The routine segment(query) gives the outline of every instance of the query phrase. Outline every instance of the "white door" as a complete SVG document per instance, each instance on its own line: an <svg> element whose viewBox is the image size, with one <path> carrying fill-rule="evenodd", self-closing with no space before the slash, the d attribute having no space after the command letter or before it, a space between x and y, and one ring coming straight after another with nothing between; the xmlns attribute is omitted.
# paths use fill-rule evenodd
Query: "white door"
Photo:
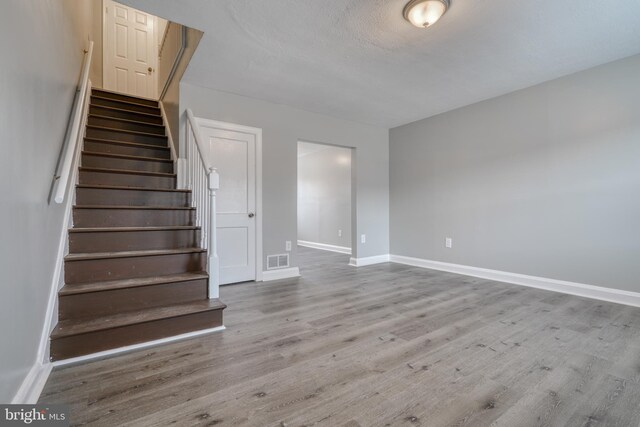
<svg viewBox="0 0 640 427"><path fill-rule="evenodd" d="M157 83L156 72L158 56L158 47L156 41L156 29L157 17L109 0L105 0L105 5L103 61L103 79L104 89L136 96L155 99L157 95Z"/></svg>
<svg viewBox="0 0 640 427"><path fill-rule="evenodd" d="M256 280L256 135L223 129L201 122L201 130L204 140L208 142L208 157L220 176L220 187L217 193L217 249L220 267L220 285Z"/></svg>

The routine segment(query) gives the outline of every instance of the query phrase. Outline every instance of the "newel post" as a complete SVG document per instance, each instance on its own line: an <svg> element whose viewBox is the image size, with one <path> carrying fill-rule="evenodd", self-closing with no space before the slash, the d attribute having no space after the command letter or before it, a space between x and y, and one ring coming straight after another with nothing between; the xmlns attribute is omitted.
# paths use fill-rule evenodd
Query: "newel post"
<svg viewBox="0 0 640 427"><path fill-rule="evenodd" d="M216 192L219 188L219 175L215 168L209 168L208 181L210 197L210 211L208 252L209 256L208 262L209 284L209 298L214 299L219 298L219 262L217 250L216 197Z"/></svg>

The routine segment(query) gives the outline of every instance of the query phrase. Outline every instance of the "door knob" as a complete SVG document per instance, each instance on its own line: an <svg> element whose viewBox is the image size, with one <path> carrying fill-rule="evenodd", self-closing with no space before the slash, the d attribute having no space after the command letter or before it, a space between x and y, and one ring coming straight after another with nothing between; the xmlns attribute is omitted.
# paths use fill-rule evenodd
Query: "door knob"
<svg viewBox="0 0 640 427"><path fill-rule="evenodd" d="M152 73L153 70L152 67L148 67L148 72L151 73Z"/></svg>
<svg viewBox="0 0 640 427"><path fill-rule="evenodd" d="M250 218L252 218L256 215L253 213L249 213L248 216Z"/></svg>

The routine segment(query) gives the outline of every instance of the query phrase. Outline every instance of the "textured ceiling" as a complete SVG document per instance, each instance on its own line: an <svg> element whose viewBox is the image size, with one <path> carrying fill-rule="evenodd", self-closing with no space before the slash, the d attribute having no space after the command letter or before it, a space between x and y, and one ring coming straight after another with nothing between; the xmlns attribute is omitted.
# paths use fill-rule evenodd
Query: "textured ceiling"
<svg viewBox="0 0 640 427"><path fill-rule="evenodd" d="M640 52L640 0L452 0L451 9L436 25L426 30L413 27L402 18L403 0L122 0L127 4L160 16L201 30L205 33L183 80L198 85L369 124L393 127L549 80Z"/></svg>

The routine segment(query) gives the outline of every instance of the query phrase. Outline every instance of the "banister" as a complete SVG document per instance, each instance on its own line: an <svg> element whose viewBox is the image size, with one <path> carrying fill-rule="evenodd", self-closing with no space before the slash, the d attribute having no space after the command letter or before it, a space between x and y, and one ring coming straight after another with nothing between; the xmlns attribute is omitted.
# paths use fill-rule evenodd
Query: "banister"
<svg viewBox="0 0 640 427"><path fill-rule="evenodd" d="M217 252L216 207L216 192L219 188L219 175L217 171L211 164L211 160L205 156L205 144L196 119L191 109L187 109L187 132L191 131L195 144L191 143L187 134L186 154L181 152L182 157L187 156L182 164L189 166L186 172L189 176L189 183L193 192L193 201L196 206L198 219L203 235L203 243L208 251L208 261L207 270L209 274L209 298L214 299L219 297L219 260ZM196 145L194 150L191 144ZM208 190L208 198L206 193Z"/></svg>
<svg viewBox="0 0 640 427"><path fill-rule="evenodd" d="M76 91L75 101L71 117L71 125L64 144L62 161L59 174L58 172L54 177L55 182L53 192L55 202L59 204L63 203L66 193L68 181L71 175L77 144L79 143L80 137L79 133L84 109L84 103L86 96L89 80L89 73L91 62L94 42L90 41L88 50L86 51L82 70L79 85Z"/></svg>
<svg viewBox="0 0 640 427"><path fill-rule="evenodd" d="M205 156L204 147L205 149L204 141L200 132L200 130L195 117L191 109L187 109L186 112L189 124L193 133L198 151L204 167L208 176L213 169L213 167L209 164L208 160Z"/></svg>

